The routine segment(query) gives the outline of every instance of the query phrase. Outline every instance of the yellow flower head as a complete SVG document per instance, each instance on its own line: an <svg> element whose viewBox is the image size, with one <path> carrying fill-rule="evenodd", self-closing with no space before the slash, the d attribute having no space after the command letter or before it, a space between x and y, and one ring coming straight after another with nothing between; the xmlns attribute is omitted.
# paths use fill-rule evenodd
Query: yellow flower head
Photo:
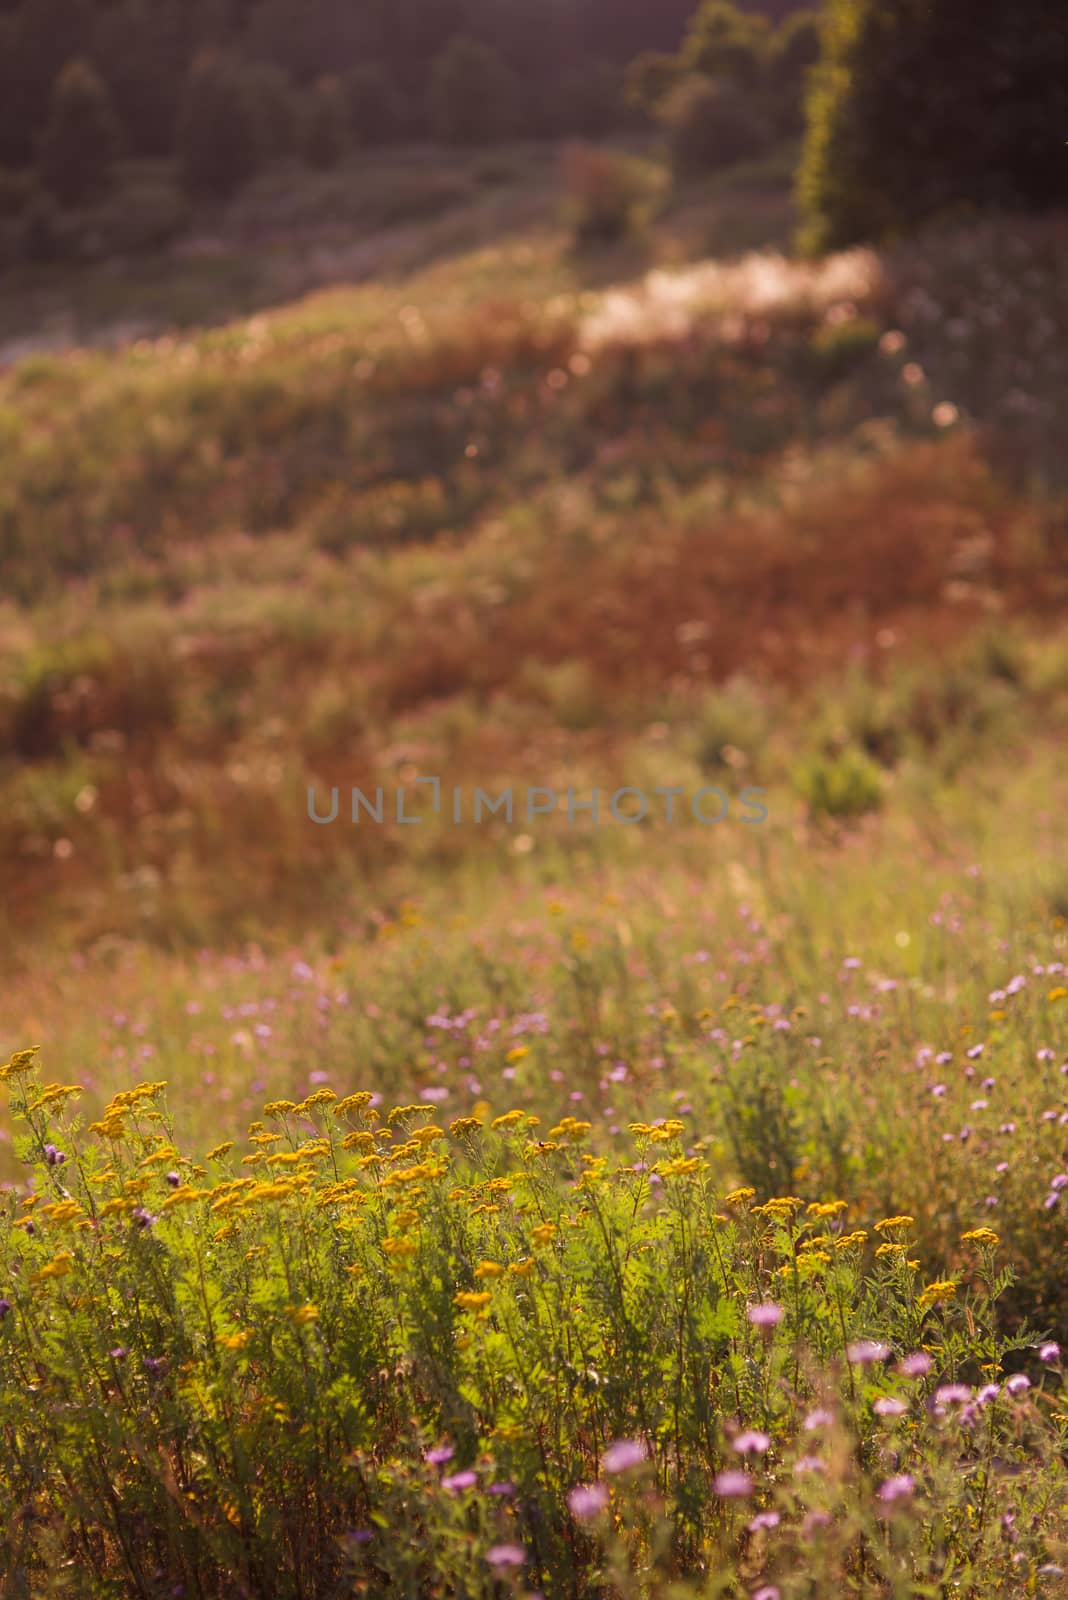
<svg viewBox="0 0 1068 1600"><path fill-rule="evenodd" d="M913 1226L914 1218L907 1215L896 1215L882 1220L874 1224L875 1231L879 1232L893 1228Z"/></svg>
<svg viewBox="0 0 1068 1600"><path fill-rule="evenodd" d="M961 1242L967 1242L994 1248L999 1244L999 1236L989 1228L984 1226L964 1233L961 1237Z"/></svg>
<svg viewBox="0 0 1068 1600"><path fill-rule="evenodd" d="M725 1196L724 1203L729 1206L736 1207L742 1207L755 1197L756 1191L753 1187L743 1187L732 1191Z"/></svg>

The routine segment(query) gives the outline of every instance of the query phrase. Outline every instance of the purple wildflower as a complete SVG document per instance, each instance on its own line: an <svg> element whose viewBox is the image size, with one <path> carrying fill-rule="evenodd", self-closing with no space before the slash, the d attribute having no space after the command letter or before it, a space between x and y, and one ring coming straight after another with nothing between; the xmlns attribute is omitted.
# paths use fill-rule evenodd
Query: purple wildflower
<svg viewBox="0 0 1068 1600"><path fill-rule="evenodd" d="M882 1502L890 1504L902 1499L911 1498L916 1485L913 1478L910 1474L904 1473L893 1476L885 1481L878 1490L878 1497Z"/></svg>
<svg viewBox="0 0 1068 1600"><path fill-rule="evenodd" d="M805 1431L813 1431L819 1428L832 1425L834 1421L833 1413L824 1408L816 1408L805 1417L803 1427Z"/></svg>
<svg viewBox="0 0 1068 1600"><path fill-rule="evenodd" d="M608 1504L608 1491L605 1485L597 1483L577 1486L568 1495L568 1506L574 1516L581 1520L588 1520L597 1516Z"/></svg>
<svg viewBox="0 0 1068 1600"><path fill-rule="evenodd" d="M1012 1395L1022 1394L1031 1388L1031 1384L1029 1379L1024 1373L1015 1373L1006 1380L1005 1391Z"/></svg>
<svg viewBox="0 0 1068 1600"><path fill-rule="evenodd" d="M442 1487L449 1492L457 1493L474 1486L477 1482L477 1473L469 1468L458 1473L443 1477L441 1481Z"/></svg>
<svg viewBox="0 0 1068 1600"><path fill-rule="evenodd" d="M914 1377L926 1375L931 1369L933 1363L931 1358L926 1352L916 1351L904 1357L898 1366L898 1370L903 1376Z"/></svg>
<svg viewBox="0 0 1068 1600"><path fill-rule="evenodd" d="M1040 1346L1039 1351L1039 1358L1045 1363L1051 1363L1060 1360L1060 1347L1055 1341L1047 1341Z"/></svg>
<svg viewBox="0 0 1068 1600"><path fill-rule="evenodd" d="M886 1360L890 1353L889 1347L880 1341L865 1340L852 1343L847 1348L847 1357L851 1364L858 1365L866 1365L881 1361Z"/></svg>
<svg viewBox="0 0 1068 1600"><path fill-rule="evenodd" d="M5 1297L0 1297L0 1321L5 1318L12 1308L11 1302Z"/></svg>
<svg viewBox="0 0 1068 1600"><path fill-rule="evenodd" d="M500 1568L516 1568L524 1565L526 1558L525 1550L519 1545L512 1543L505 1543L492 1546L486 1553L486 1560L489 1565Z"/></svg>
<svg viewBox="0 0 1068 1600"><path fill-rule="evenodd" d="M773 1511L765 1511L757 1514L748 1525L748 1531L753 1532L773 1529L778 1526L781 1520L780 1513Z"/></svg>
<svg viewBox="0 0 1068 1600"><path fill-rule="evenodd" d="M794 1464L793 1471L795 1475L801 1475L813 1472L821 1473L825 1471L825 1464L819 1457L812 1455L806 1455L799 1458Z"/></svg>
<svg viewBox="0 0 1068 1600"><path fill-rule="evenodd" d="M424 1452L424 1460L433 1465L443 1465L454 1457L454 1449L448 1445L443 1445Z"/></svg>
<svg viewBox="0 0 1068 1600"><path fill-rule="evenodd" d="M907 1406L903 1401L891 1396L881 1396L874 1401L873 1410L877 1415L885 1417L899 1416L907 1410Z"/></svg>
<svg viewBox="0 0 1068 1600"><path fill-rule="evenodd" d="M945 1405L957 1403L964 1404L968 1403L972 1397L971 1389L966 1385L955 1383L939 1386L935 1393L935 1401L937 1405Z"/></svg>
<svg viewBox="0 0 1068 1600"><path fill-rule="evenodd" d="M740 1454L763 1454L768 1450L771 1441L768 1435L758 1430L749 1430L737 1436L733 1442L733 1449Z"/></svg>
<svg viewBox="0 0 1068 1600"><path fill-rule="evenodd" d="M488 1493L498 1497L506 1497L515 1494L515 1486L513 1482L507 1480L494 1483L488 1486Z"/></svg>
<svg viewBox="0 0 1068 1600"><path fill-rule="evenodd" d="M784 1314L783 1308L775 1303L771 1301L748 1305L747 1316L750 1323L755 1326L765 1328L771 1328L777 1325L782 1321Z"/></svg>
<svg viewBox="0 0 1068 1600"><path fill-rule="evenodd" d="M641 1465L647 1459L647 1451L644 1442L640 1440L624 1440L613 1443L606 1449L602 1463L604 1472L611 1475L623 1472Z"/></svg>
<svg viewBox="0 0 1068 1600"><path fill-rule="evenodd" d="M753 1492L754 1480L747 1472L734 1469L729 1469L719 1472L712 1483L716 1494L722 1498L744 1498Z"/></svg>

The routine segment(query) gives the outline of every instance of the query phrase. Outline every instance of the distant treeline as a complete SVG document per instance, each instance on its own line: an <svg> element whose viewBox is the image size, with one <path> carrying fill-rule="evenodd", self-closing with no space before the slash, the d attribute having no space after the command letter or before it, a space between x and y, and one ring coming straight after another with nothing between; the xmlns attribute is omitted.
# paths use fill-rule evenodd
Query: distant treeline
<svg viewBox="0 0 1068 1600"><path fill-rule="evenodd" d="M619 111L618 87L624 65L644 50L676 50L696 0L362 0L0 0L0 166L19 167L34 162L54 83L69 60L85 60L98 74L109 94L130 155L171 154L190 72L204 51L221 53L244 65L274 69L298 90L324 79L354 80L368 102L362 126L377 139L426 136L435 133L434 75L443 55L458 39L477 43L492 52L507 80L511 131L536 136L585 131Z"/></svg>

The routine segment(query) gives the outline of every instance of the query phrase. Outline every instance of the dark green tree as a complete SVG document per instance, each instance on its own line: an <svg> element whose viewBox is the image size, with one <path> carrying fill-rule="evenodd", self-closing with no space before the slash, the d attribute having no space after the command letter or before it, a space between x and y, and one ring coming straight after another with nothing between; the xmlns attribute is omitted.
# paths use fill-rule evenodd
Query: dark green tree
<svg viewBox="0 0 1068 1600"><path fill-rule="evenodd" d="M108 188L120 143L119 127L105 85L85 61L69 61L58 77L51 92L48 118L42 137L39 155L40 172L47 188L66 206L80 205L99 197Z"/></svg>
<svg viewBox="0 0 1068 1600"><path fill-rule="evenodd" d="M217 197L229 196L255 173L261 160L255 107L244 70L235 61L223 56L203 55L194 63L181 100L176 137L177 152L184 183L191 193Z"/></svg>
<svg viewBox="0 0 1068 1600"><path fill-rule="evenodd" d="M383 67L374 63L363 63L352 70L345 80L349 126L354 141L360 146L373 146L389 143L403 133L405 122L405 106L398 90Z"/></svg>
<svg viewBox="0 0 1068 1600"><path fill-rule="evenodd" d="M804 242L812 249L835 248L899 234L929 218L979 206L1043 209L1068 202L1068 19L1047 0L978 0L967 8L957 0L829 0L822 55L809 98L800 192L805 219Z"/></svg>
<svg viewBox="0 0 1068 1600"><path fill-rule="evenodd" d="M497 52L478 41L457 36L435 62L430 89L430 121L434 136L446 144L487 144L513 130L513 113L518 97L518 85Z"/></svg>
<svg viewBox="0 0 1068 1600"><path fill-rule="evenodd" d="M758 89L763 78L771 40L771 30L765 17L745 12L728 0L704 0L690 23L681 52L682 64L687 71L728 82L743 90L750 91Z"/></svg>
<svg viewBox="0 0 1068 1600"><path fill-rule="evenodd" d="M340 81L333 77L325 77L317 82L308 93L305 101L302 146L305 158L311 166L321 170L331 170L341 163L349 146L350 131L347 100Z"/></svg>

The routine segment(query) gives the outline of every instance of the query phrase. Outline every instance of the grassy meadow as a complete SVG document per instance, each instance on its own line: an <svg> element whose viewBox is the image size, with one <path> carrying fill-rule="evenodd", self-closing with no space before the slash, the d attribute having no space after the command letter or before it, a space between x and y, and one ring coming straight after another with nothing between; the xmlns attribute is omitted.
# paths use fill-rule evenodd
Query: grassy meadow
<svg viewBox="0 0 1068 1600"><path fill-rule="evenodd" d="M235 202L212 252L163 257L123 285L114 265L0 283L0 331L20 341L0 375L0 846L6 914L0 922L0 1593L12 1600L331 1600L343 1597L584 1600L979 1600L1064 1594L1068 1561L1068 1417L1060 1350L1068 1336L1068 869L1064 849L1068 721L1065 220L960 219L894 247L803 260L790 253L792 150L670 193L648 149L631 152L650 200L644 221L614 246L577 248L554 161L521 146L495 157L323 177L296 197L262 179ZM348 820L351 788L387 797L383 822ZM464 808L432 816L418 778L435 775ZM515 815L471 816L477 789L515 795ZM642 821L611 813L619 789L651 798ZM308 811L338 789L339 819L317 826ZM694 815L700 791L723 797L722 822ZM757 790L767 819L746 820L742 793Z"/></svg>

